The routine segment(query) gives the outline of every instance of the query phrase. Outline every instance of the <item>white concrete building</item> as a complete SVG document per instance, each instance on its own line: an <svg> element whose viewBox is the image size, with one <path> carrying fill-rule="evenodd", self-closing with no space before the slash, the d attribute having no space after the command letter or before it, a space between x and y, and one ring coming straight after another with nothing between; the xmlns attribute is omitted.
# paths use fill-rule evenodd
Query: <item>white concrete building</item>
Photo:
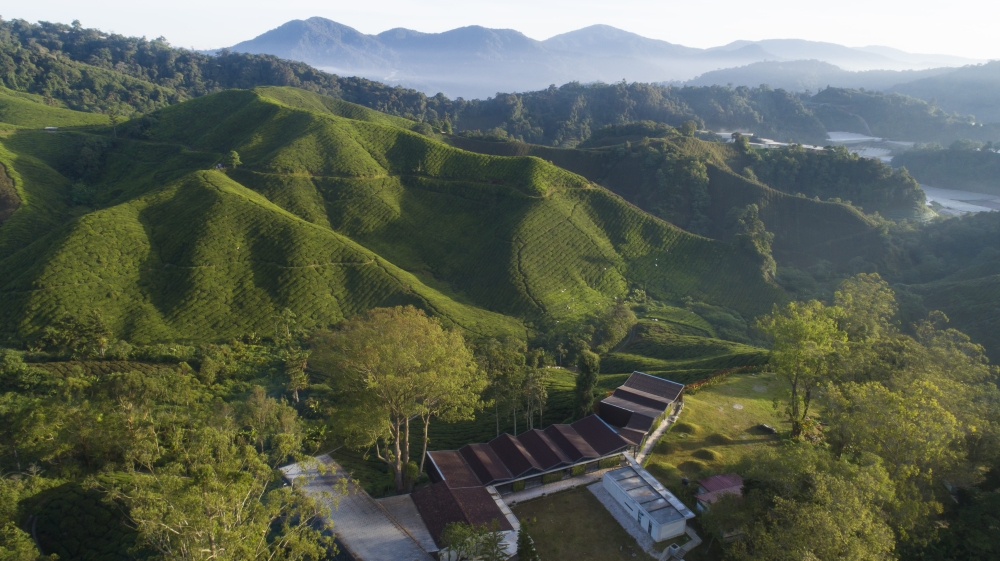
<svg viewBox="0 0 1000 561"><path fill-rule="evenodd" d="M672 538L685 533L687 520L692 518L696 515L671 493L650 474L627 455L630 466L604 473L603 486L656 542Z"/></svg>

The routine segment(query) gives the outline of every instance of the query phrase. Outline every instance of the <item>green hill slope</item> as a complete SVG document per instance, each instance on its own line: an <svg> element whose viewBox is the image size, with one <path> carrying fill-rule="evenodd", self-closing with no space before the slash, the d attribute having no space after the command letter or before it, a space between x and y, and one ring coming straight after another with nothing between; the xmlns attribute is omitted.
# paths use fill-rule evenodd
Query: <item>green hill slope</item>
<svg viewBox="0 0 1000 561"><path fill-rule="evenodd" d="M23 205L0 228L0 289L3 293L3 331L27 334L65 312L78 313L98 307L118 332L139 340L212 339L252 331L269 334L275 315L288 306L309 326L325 325L374 306L413 302L477 334L492 335L522 331L520 321L579 320L639 285L664 300L690 296L752 315L766 310L784 294L760 276L751 259L727 245L689 234L640 211L583 178L534 157L497 157L462 151L394 125L410 123L300 91L264 90L223 92L176 105L119 128L120 139L21 132L0 140L0 160L11 172ZM236 169L205 172L229 150L238 150L244 165ZM80 172L79 150L101 142L94 168ZM73 203L81 182L91 195L85 204Z"/></svg>
<svg viewBox="0 0 1000 561"><path fill-rule="evenodd" d="M28 128L63 127L94 125L107 125L109 121L106 115L76 111L46 105L41 97L17 92L0 87L0 122Z"/></svg>
<svg viewBox="0 0 1000 561"><path fill-rule="evenodd" d="M534 155L582 175L606 187L643 210L686 228L716 239L727 240L732 236L729 214L733 208L757 204L767 229L775 234L773 249L779 262L808 263L821 259L837 262L845 262L857 256L868 258L882 250L877 242L879 232L874 222L856 209L847 205L794 196L733 172L731 166L743 164L744 157L730 145L705 142L675 135L660 139L646 139L646 144L591 150L550 148L521 143L486 142L456 137L449 139L456 146L485 153L509 155ZM696 192L696 185L703 185L705 191ZM704 171L697 171L700 161Z"/></svg>

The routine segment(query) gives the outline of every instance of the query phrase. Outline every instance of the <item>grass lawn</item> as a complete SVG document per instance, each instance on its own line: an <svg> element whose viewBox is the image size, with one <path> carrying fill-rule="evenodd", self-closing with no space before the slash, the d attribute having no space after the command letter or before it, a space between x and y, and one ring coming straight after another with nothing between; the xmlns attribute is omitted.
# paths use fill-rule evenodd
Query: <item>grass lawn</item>
<svg viewBox="0 0 1000 561"><path fill-rule="evenodd" d="M651 559L638 545L636 541L614 518L594 495L584 487L574 489L516 505L512 510L522 523L528 520L528 530L535 542L540 558L546 560L618 560Z"/></svg>
<svg viewBox="0 0 1000 561"><path fill-rule="evenodd" d="M734 375L720 383L685 394L683 411L677 423L673 425L656 445L646 464L647 469L683 500L693 503L693 490L679 484L682 477L697 478L721 472L728 465L757 447L778 445L779 435L770 435L756 428L761 423L769 424L784 433L788 428L780 403L778 410L774 406L774 399L780 396L784 388L772 373Z"/></svg>

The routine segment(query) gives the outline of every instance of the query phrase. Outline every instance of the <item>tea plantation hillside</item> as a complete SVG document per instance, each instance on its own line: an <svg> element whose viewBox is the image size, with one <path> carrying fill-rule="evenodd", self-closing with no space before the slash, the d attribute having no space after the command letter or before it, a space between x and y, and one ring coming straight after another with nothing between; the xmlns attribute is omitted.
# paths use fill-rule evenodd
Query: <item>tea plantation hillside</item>
<svg viewBox="0 0 1000 561"><path fill-rule="evenodd" d="M731 145L701 141L674 133L662 138L646 138L643 144L630 145L622 136L622 144L598 149L564 149L509 142L492 142L456 137L448 139L456 146L484 153L510 155L533 155L580 174L618 194L641 209L693 232L726 241L732 237L732 209L755 203L768 230L775 234L773 248L779 261L807 264L819 259L843 263L857 256L869 258L881 253L877 223L852 206L835 202L824 202L779 191L751 177L733 171L734 167L742 172L746 157ZM794 181L785 180L786 184L796 185Z"/></svg>
<svg viewBox="0 0 1000 561"><path fill-rule="evenodd" d="M34 128L97 125L109 124L108 116L104 115L77 111L46 105L43 97L35 95L13 91L6 88L0 87L0 122L23 127Z"/></svg>
<svg viewBox="0 0 1000 561"><path fill-rule="evenodd" d="M265 88L252 91L228 91L178 104L117 127L51 134L30 130L8 130L0 140L0 161L6 168L22 204L0 227L0 289L3 293L0 330L26 338L63 314L99 309L116 334L138 341L207 340L254 332L269 334L282 309L291 308L305 328L327 325L374 306L414 303L479 336L524 333L523 321L573 323L639 286L664 301L688 296L754 316L786 296L763 278L750 256L731 246L687 233L645 213L581 177L534 157L499 157L465 152L406 129L411 122L299 90ZM237 151L242 165L213 169L231 151Z"/></svg>

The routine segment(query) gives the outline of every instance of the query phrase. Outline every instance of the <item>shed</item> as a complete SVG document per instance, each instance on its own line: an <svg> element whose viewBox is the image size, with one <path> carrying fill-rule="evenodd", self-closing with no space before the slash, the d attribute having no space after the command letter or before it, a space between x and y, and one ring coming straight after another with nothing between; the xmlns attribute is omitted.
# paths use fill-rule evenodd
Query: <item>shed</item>
<svg viewBox="0 0 1000 561"><path fill-rule="evenodd" d="M687 520L692 518L696 515L644 469L629 457L630 466L607 472L603 475L603 486L627 512L638 522L639 526L657 542L672 538L685 533Z"/></svg>

